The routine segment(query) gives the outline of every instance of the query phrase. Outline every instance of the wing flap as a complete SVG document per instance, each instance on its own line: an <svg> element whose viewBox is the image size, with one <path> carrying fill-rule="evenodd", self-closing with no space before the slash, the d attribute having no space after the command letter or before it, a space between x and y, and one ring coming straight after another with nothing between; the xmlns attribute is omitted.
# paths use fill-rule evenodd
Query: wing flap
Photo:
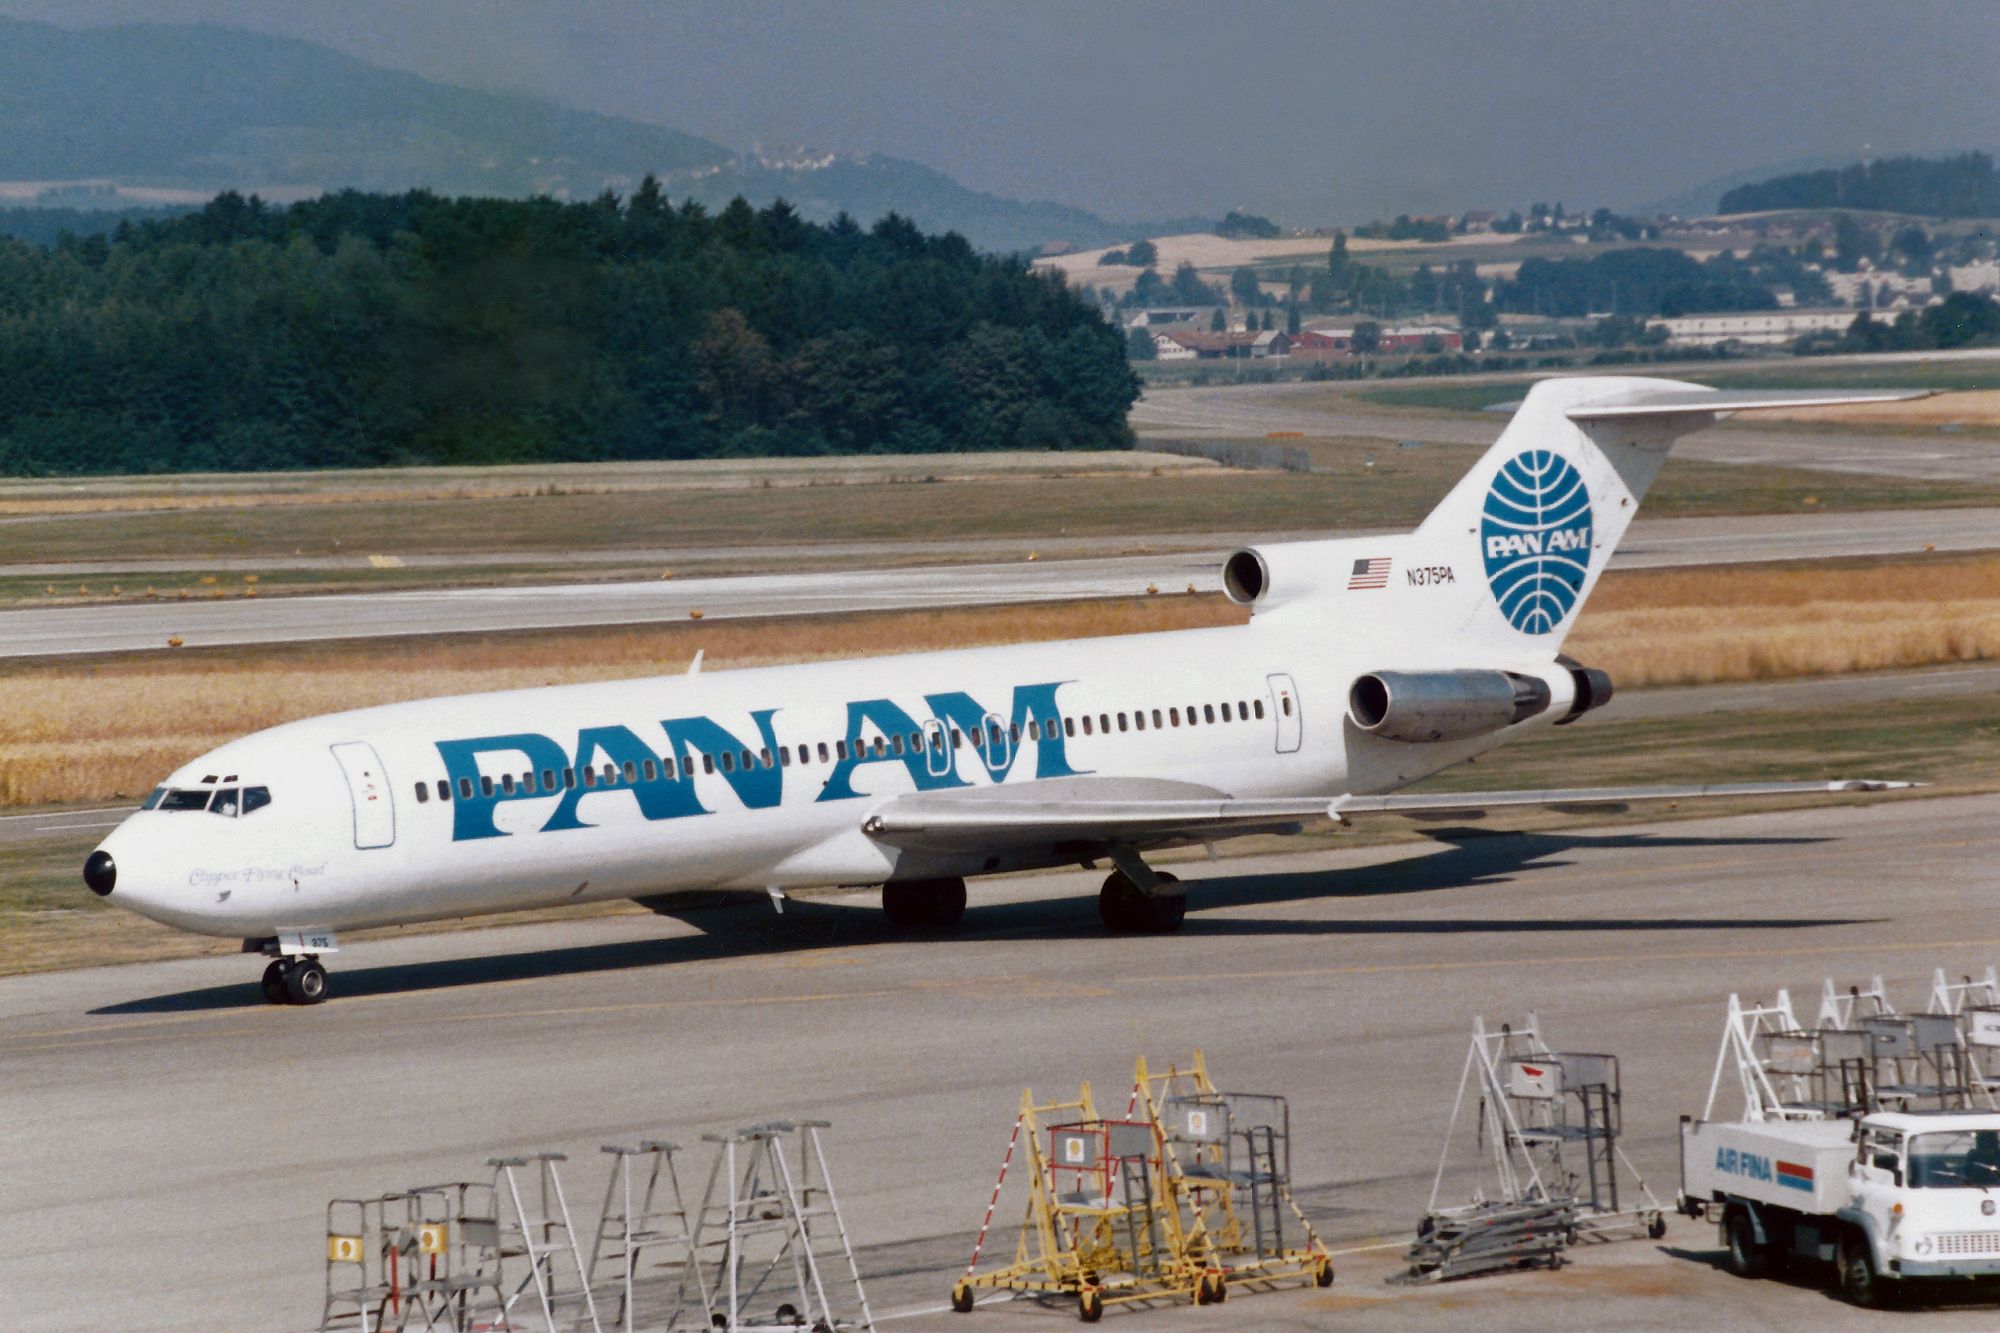
<svg viewBox="0 0 2000 1333"><path fill-rule="evenodd" d="M1367 814L1402 814L1477 813L1493 809L1535 807L1587 808L1668 801L1886 792L1917 787L1918 783L1880 779L1855 779L1817 782L1764 782L1471 792L1341 796L1331 803L1328 813L1338 819Z"/></svg>

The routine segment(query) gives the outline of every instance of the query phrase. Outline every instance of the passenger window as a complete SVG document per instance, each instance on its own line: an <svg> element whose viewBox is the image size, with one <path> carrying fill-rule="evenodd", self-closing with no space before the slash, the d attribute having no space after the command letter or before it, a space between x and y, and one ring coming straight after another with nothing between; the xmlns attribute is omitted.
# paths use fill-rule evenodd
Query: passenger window
<svg viewBox="0 0 2000 1333"><path fill-rule="evenodd" d="M1152 724L1155 729L1160 729L1164 726L1161 710L1156 708L1152 710Z"/></svg>
<svg viewBox="0 0 2000 1333"><path fill-rule="evenodd" d="M1021 739L1021 726L1017 723L1011 724L1008 730L1009 744L1018 746Z"/></svg>
<svg viewBox="0 0 2000 1333"><path fill-rule="evenodd" d="M614 785L617 779L618 770L615 764L608 762L603 765L602 777L606 785Z"/></svg>
<svg viewBox="0 0 2000 1333"><path fill-rule="evenodd" d="M1003 735L999 724L989 723L986 729L988 734L988 745L989 749L997 750L1003 743Z"/></svg>
<svg viewBox="0 0 2000 1333"><path fill-rule="evenodd" d="M1181 724L1180 711L1177 707L1170 707L1168 713L1171 726L1178 728Z"/></svg>
<svg viewBox="0 0 2000 1333"><path fill-rule="evenodd" d="M1231 707L1228 702L1224 702L1221 706L1221 718L1223 722L1232 722Z"/></svg>
<svg viewBox="0 0 2000 1333"><path fill-rule="evenodd" d="M846 741L844 739L835 741L834 747L839 759L845 761L849 756Z"/></svg>
<svg viewBox="0 0 2000 1333"><path fill-rule="evenodd" d="M724 752L720 757L722 771L726 773L733 772L735 768L735 752Z"/></svg>
<svg viewBox="0 0 2000 1333"><path fill-rule="evenodd" d="M651 783L657 780L656 761L648 759L641 766L641 771L646 782Z"/></svg>
<svg viewBox="0 0 2000 1333"><path fill-rule="evenodd" d="M713 775L716 770L715 756L704 752L701 757L703 774Z"/></svg>
<svg viewBox="0 0 2000 1333"><path fill-rule="evenodd" d="M1265 716L1265 708L1262 700L1253 701L1254 714L1257 719L1262 720Z"/></svg>
<svg viewBox="0 0 2000 1333"><path fill-rule="evenodd" d="M579 770L582 786L586 789L594 788L597 784L596 770L589 767L580 767Z"/></svg>
<svg viewBox="0 0 2000 1333"><path fill-rule="evenodd" d="M1128 731L1128 714L1121 712L1116 715L1117 719L1118 730L1122 733Z"/></svg>
<svg viewBox="0 0 2000 1333"><path fill-rule="evenodd" d="M1092 720L1087 714L1082 718L1083 728L1083 732L1085 736L1089 736L1093 734L1093 729Z"/></svg>
<svg viewBox="0 0 2000 1333"><path fill-rule="evenodd" d="M235 817L238 813L239 795L237 789L227 788L217 791L211 806L212 812L227 817Z"/></svg>
<svg viewBox="0 0 2000 1333"><path fill-rule="evenodd" d="M1041 727L1039 721L1031 720L1028 726L1028 734L1030 739L1038 741L1041 739Z"/></svg>
<svg viewBox="0 0 2000 1333"><path fill-rule="evenodd" d="M924 748L922 731L916 731L909 734L908 744L910 753L914 754L921 753Z"/></svg>
<svg viewBox="0 0 2000 1333"><path fill-rule="evenodd" d="M950 737L951 749L956 750L962 748L964 739L963 735L957 727L953 727L950 731Z"/></svg>
<svg viewBox="0 0 2000 1333"><path fill-rule="evenodd" d="M904 750L904 737L899 734L891 738L890 747L891 753L899 756L903 754Z"/></svg>
<svg viewBox="0 0 2000 1333"><path fill-rule="evenodd" d="M566 767L562 772L562 781L565 789L574 789L577 784L576 769L572 767Z"/></svg>
<svg viewBox="0 0 2000 1333"><path fill-rule="evenodd" d="M1143 732L1146 728L1146 715L1144 710L1136 710L1133 715L1134 730Z"/></svg>
<svg viewBox="0 0 2000 1333"><path fill-rule="evenodd" d="M429 797L429 788L426 782L419 781L415 787L416 800L420 804L428 803Z"/></svg>
<svg viewBox="0 0 2000 1333"><path fill-rule="evenodd" d="M1239 700L1237 706L1237 715L1239 720L1246 721L1250 719L1250 710L1247 702Z"/></svg>
<svg viewBox="0 0 2000 1333"><path fill-rule="evenodd" d="M633 761L626 761L623 765L623 777L628 784L638 781L638 771L637 764Z"/></svg>
<svg viewBox="0 0 2000 1333"><path fill-rule="evenodd" d="M493 780L490 776L482 775L480 781L481 791L483 796L490 798L494 795L494 784Z"/></svg>
<svg viewBox="0 0 2000 1333"><path fill-rule="evenodd" d="M268 787L261 786L243 788L241 813L245 816L270 804L271 798ZM439 783L440 789L446 784Z"/></svg>
<svg viewBox="0 0 2000 1333"><path fill-rule="evenodd" d="M1065 736L1072 738L1076 735L1076 723L1074 717L1065 717L1063 720L1064 732Z"/></svg>
<svg viewBox="0 0 2000 1333"><path fill-rule="evenodd" d="M824 763L829 762L829 748L825 742L817 743L817 752L819 762Z"/></svg>
<svg viewBox="0 0 2000 1333"><path fill-rule="evenodd" d="M462 777L458 782L461 799L471 799L473 795L473 785L471 779Z"/></svg>
<svg viewBox="0 0 2000 1333"><path fill-rule="evenodd" d="M884 737L878 735L872 742L872 752L874 756L879 757L884 756L886 745Z"/></svg>
<svg viewBox="0 0 2000 1333"><path fill-rule="evenodd" d="M1202 708L1205 722L1212 724L1216 721L1216 713L1213 705L1204 705Z"/></svg>
<svg viewBox="0 0 2000 1333"><path fill-rule="evenodd" d="M451 797L451 786L447 780L438 780L436 784L437 794L439 802L448 802ZM246 805L248 800L246 793Z"/></svg>
<svg viewBox="0 0 2000 1333"><path fill-rule="evenodd" d="M772 755L769 749L761 746L758 752L758 756L761 766L765 769L769 769L773 767L773 760Z"/></svg>
<svg viewBox="0 0 2000 1333"><path fill-rule="evenodd" d="M1292 704L1289 694L1281 696L1281 708L1284 715L1288 717L1292 715Z"/></svg>
<svg viewBox="0 0 2000 1333"><path fill-rule="evenodd" d="M1099 731L1104 734L1110 734L1112 728L1109 714L1099 714Z"/></svg>
<svg viewBox="0 0 2000 1333"><path fill-rule="evenodd" d="M556 788L556 778L554 770L544 769L541 773L542 791L547 792L553 792Z"/></svg>
<svg viewBox="0 0 2000 1333"><path fill-rule="evenodd" d="M536 790L534 773L530 771L521 777L521 788L524 793L533 795Z"/></svg>

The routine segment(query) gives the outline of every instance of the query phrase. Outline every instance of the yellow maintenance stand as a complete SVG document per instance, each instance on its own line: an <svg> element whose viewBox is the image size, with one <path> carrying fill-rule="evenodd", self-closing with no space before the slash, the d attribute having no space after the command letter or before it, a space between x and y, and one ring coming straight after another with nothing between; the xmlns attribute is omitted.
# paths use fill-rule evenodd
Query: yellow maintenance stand
<svg viewBox="0 0 2000 1333"><path fill-rule="evenodd" d="M1187 1240L1179 1231L1180 1212L1167 1192L1162 1142L1156 1124L1142 1119L1109 1120L1099 1117L1086 1083L1075 1101L1038 1104L1027 1090L970 1263L951 1293L952 1308L962 1313L972 1311L977 1290L986 1289L1074 1296L1083 1322L1097 1322L1107 1305L1165 1298L1191 1299L1199 1276L1183 1262ZM1012 1262L989 1272L977 1273L978 1261L1014 1155L1025 1144L1028 1199Z"/></svg>
<svg viewBox="0 0 2000 1333"><path fill-rule="evenodd" d="M981 1288L1073 1297L1084 1322L1098 1321L1107 1305L1166 1299L1205 1304L1225 1299L1231 1286L1303 1279L1325 1287L1334 1279L1331 1257L1291 1198L1288 1111L1283 1097L1217 1090L1198 1050L1191 1062L1154 1073L1141 1056L1123 1119L1100 1117L1086 1083L1075 1101L1038 1104L1026 1090L971 1261L951 1292L953 1309L969 1313ZM1028 1197L1012 1263L983 1273L976 1270L1015 1152L1025 1152Z"/></svg>
<svg viewBox="0 0 2000 1333"><path fill-rule="evenodd" d="M1194 1298L1199 1304L1224 1300L1231 1286L1301 1280L1328 1287L1334 1278L1332 1258L1291 1196L1290 1131L1287 1099L1273 1094L1222 1091L1211 1081L1202 1051L1196 1050L1190 1062L1155 1072L1141 1055L1137 1061L1128 1115L1155 1124L1162 1146L1163 1174L1177 1217L1174 1229L1182 1239L1181 1267L1192 1274Z"/></svg>

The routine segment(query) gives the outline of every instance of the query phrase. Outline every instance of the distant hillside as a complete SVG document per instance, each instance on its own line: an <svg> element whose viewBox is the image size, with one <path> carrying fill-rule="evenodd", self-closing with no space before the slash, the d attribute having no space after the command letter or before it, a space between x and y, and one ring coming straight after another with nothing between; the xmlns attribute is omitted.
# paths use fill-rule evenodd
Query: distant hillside
<svg viewBox="0 0 2000 1333"><path fill-rule="evenodd" d="M930 230L956 230L985 250L1037 249L1054 241L1088 248L1136 238L1144 230L1056 204L1018 202L974 191L920 164L885 157L833 156L776 164L702 138L641 122L577 111L537 98L470 91L379 68L313 44L214 26L140 25L76 30L0 17L0 181L111 180L123 185L200 191L356 188L391 192L422 186L444 194L589 198L608 188L627 194L650 172L675 196L719 207L739 192L760 206L781 194L818 220L846 212L866 223L895 210Z"/></svg>
<svg viewBox="0 0 2000 1333"><path fill-rule="evenodd" d="M1985 153L1973 152L1943 159L1891 158L1838 168L1787 175L1730 189L1723 194L1717 210L1724 214L1780 210L1842 208L1943 217L2000 216L2000 175L1996 175L1993 159Z"/></svg>

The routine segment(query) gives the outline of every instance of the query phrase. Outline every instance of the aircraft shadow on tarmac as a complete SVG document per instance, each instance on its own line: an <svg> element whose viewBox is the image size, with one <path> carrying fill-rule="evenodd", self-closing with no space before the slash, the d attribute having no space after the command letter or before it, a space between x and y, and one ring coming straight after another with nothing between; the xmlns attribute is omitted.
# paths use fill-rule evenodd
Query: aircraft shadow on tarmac
<svg viewBox="0 0 2000 1333"><path fill-rule="evenodd" d="M1435 914L1396 919L1316 920L1212 915L1204 909L1277 905L1315 899L1366 898L1510 885L1524 872L1566 865L1569 852L1812 845L1827 838L1678 836L1643 833L1500 833L1448 827L1428 833L1443 848L1374 865L1292 873L1230 876L1226 871L1189 883L1190 910L1182 936L1374 935L1811 928L1861 924L1861 919L1824 916L1769 918L1453 915L1454 907L1486 903L1474 893L1442 900ZM736 957L808 951L923 938L894 931L874 905L797 899L778 917L759 901L674 913L703 933L335 970L335 998L441 991L487 983L536 979ZM951 939L965 941L1095 935L1102 931L1093 897L1067 894L1038 900L972 907ZM244 981L124 1002L89 1011L102 1016L261 1007L256 964L246 958Z"/></svg>

